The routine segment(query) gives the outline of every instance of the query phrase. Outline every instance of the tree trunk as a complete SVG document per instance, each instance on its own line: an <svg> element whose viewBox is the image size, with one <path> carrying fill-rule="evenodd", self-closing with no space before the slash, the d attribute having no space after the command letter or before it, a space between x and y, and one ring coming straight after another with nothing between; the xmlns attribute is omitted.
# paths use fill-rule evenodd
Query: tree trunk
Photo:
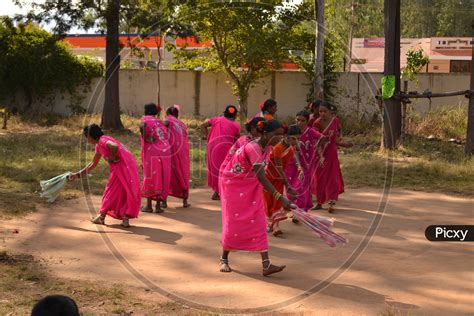
<svg viewBox="0 0 474 316"><path fill-rule="evenodd" d="M248 97L245 95L241 96L243 97L239 96L239 100L240 114L240 118L242 122L245 122L247 120L248 108Z"/></svg>
<svg viewBox="0 0 474 316"><path fill-rule="evenodd" d="M384 29L385 33L384 76L392 75L395 76L395 88L394 97L384 101L383 116L384 138L383 147L386 148L391 149L395 148L397 141L400 137L401 131L401 103L399 98L398 98L400 90L400 0L385 0L384 7L385 22Z"/></svg>
<svg viewBox="0 0 474 316"><path fill-rule="evenodd" d="M473 38L472 39L472 49L471 66L470 89L469 97L468 120L467 135L466 140L465 151L466 155L474 155L474 20L471 25L472 29Z"/></svg>
<svg viewBox="0 0 474 316"><path fill-rule="evenodd" d="M123 129L123 125L120 118L119 85L119 70L120 66L119 45L119 34L120 0L108 0L106 16L106 25L107 29L106 42L106 60L105 93L105 100L103 109L101 126L105 129L112 130L116 130Z"/></svg>
<svg viewBox="0 0 474 316"><path fill-rule="evenodd" d="M347 64L344 65L344 69L346 72L350 72L351 70L352 56L352 51L353 33L353 29L355 25L354 21L354 17L355 5L354 0L352 0L351 3L351 12L349 26L348 50L347 55Z"/></svg>
<svg viewBox="0 0 474 316"><path fill-rule="evenodd" d="M316 39L315 56L316 58L315 63L313 88L314 92L314 98L320 98L323 94L324 67L324 4L324 0L315 0L315 4L316 28Z"/></svg>

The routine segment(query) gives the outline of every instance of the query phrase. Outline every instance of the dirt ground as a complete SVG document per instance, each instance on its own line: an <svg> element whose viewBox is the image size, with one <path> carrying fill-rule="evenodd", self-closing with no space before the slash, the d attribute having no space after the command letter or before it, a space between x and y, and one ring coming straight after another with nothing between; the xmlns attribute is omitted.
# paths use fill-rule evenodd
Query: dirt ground
<svg viewBox="0 0 474 316"><path fill-rule="evenodd" d="M271 260L275 263L288 265L283 273L266 278L261 276L261 265L259 255L251 253L232 253L230 259L234 272L228 274L218 273L219 244L221 225L220 204L210 200L211 191L204 189L195 189L191 193L192 208L182 209L178 200L170 199L168 210L162 214L142 214L130 223L134 226L126 230L119 226L119 221L107 217L106 227L90 224L89 219L100 204L100 196L67 201L62 200L25 218L2 222L0 228L3 232L17 229L18 233L3 239L2 247L14 252L30 254L42 260L52 274L60 278L98 281L102 283L122 283L137 293L163 297L163 301L176 300L193 308L224 313L254 313L258 312L329 315L474 315L474 243L435 243L425 240L424 231L427 226L435 224L474 224L474 200L440 194L397 190L390 191L387 206L381 190L369 189L348 190L342 197L334 214L336 231L349 239L349 245L331 249L303 226L286 221L281 225L285 234L281 239L269 235ZM329 215L325 210L311 212L323 216Z"/></svg>

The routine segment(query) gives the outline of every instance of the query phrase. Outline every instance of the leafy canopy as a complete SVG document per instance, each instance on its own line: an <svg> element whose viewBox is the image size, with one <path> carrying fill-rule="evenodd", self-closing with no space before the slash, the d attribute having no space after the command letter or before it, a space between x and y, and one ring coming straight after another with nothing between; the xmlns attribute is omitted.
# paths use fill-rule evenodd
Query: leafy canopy
<svg viewBox="0 0 474 316"><path fill-rule="evenodd" d="M90 78L101 76L104 71L104 65L95 60L84 56L74 56L67 45L51 34L30 23L16 26L9 18L2 18L0 25L0 98L5 99L14 98L17 92L24 92L29 100L29 107L35 98L44 97L58 90L74 92L78 85L89 82Z"/></svg>

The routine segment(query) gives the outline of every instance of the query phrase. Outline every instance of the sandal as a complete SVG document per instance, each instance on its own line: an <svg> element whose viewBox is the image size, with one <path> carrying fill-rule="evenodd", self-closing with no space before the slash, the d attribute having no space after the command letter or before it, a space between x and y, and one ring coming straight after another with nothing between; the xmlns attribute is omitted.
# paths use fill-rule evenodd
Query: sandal
<svg viewBox="0 0 474 316"><path fill-rule="evenodd" d="M222 272L227 273L232 271L232 270L229 265L229 260L221 257L220 260L220 272Z"/></svg>

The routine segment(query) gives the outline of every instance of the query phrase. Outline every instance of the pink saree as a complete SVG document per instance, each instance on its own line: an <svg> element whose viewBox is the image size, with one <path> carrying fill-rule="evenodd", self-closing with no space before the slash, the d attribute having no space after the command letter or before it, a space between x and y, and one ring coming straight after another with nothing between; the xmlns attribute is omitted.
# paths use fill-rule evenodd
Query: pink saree
<svg viewBox="0 0 474 316"><path fill-rule="evenodd" d="M100 213L106 213L110 216L117 219L122 219L126 215L130 218L134 218L138 217L141 203L140 188L140 183L138 169L136 161L132 153L124 146L119 142L113 138L108 136L101 136L96 146L96 152L103 156L107 161L110 155L110 151L105 144L110 141L118 145L119 149L117 155L118 162L109 164L110 172L108 181L103 194Z"/></svg>
<svg viewBox="0 0 474 316"><path fill-rule="evenodd" d="M209 120L211 128L207 141L207 163L208 185L215 192L219 193L219 171L222 164L230 149L240 134L240 125L236 122L221 116L223 117L214 117Z"/></svg>
<svg viewBox="0 0 474 316"><path fill-rule="evenodd" d="M167 130L161 121L152 116L142 116L142 122L144 125L144 132L147 139L151 137L154 140L151 142L145 141L142 135L141 140L141 154L143 175L142 192L142 196L148 198L155 200L166 200L169 192L171 172L171 167L170 146L168 141Z"/></svg>
<svg viewBox="0 0 474 316"><path fill-rule="evenodd" d="M313 207L310 187L314 170L314 162L316 157L315 153L317 141L320 139L321 135L319 132L308 126L302 134L299 141L299 146L298 157L304 173L304 180L298 180L298 172L294 162L288 165L286 173L290 182L288 183L297 191L297 196L294 198L290 198L298 207L305 211L307 211Z"/></svg>
<svg viewBox="0 0 474 316"><path fill-rule="evenodd" d="M312 185L313 194L315 194L317 198L318 204L323 204L332 201L338 201L338 196L344 192L344 184L337 152L337 146L336 141L339 136L340 126L339 119L335 116L324 131L318 121L315 122L315 128L330 139L327 142L322 149L323 155L323 160L318 156L315 164L314 179Z"/></svg>
<svg viewBox="0 0 474 316"><path fill-rule="evenodd" d="M261 252L268 250L268 243L266 229L266 222L265 207L263 199L263 189L253 170L253 165L258 165L264 168L271 152L271 148L269 145L263 153L257 141L251 141L236 151L223 171L221 183L222 229L222 236L221 243L224 250L232 250L255 251Z"/></svg>
<svg viewBox="0 0 474 316"><path fill-rule="evenodd" d="M169 194L172 196L183 199L187 199L189 195L190 177L190 149L187 134L187 129L185 124L175 117L170 114L167 118L169 124L168 128L169 134L169 141L171 148L171 169L172 175L171 177Z"/></svg>

